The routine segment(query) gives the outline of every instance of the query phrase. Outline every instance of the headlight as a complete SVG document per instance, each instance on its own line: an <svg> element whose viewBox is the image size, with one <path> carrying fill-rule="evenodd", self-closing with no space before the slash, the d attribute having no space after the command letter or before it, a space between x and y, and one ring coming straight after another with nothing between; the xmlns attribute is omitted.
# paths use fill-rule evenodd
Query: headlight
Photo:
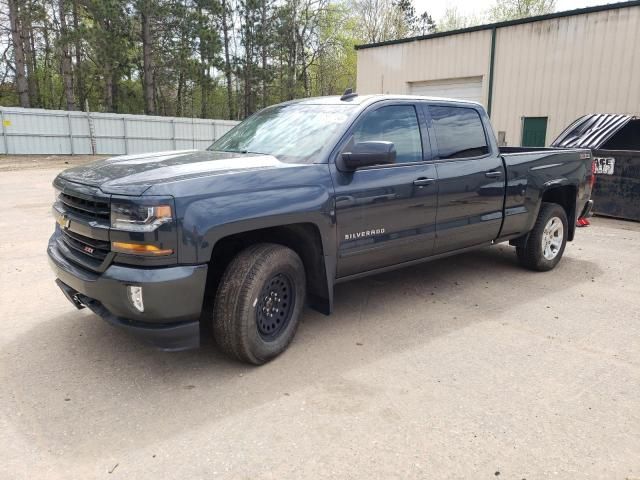
<svg viewBox="0 0 640 480"><path fill-rule="evenodd" d="M59 200L60 194L61 196L62 191L54 186L53 188L54 190L54 204L58 202Z"/></svg>
<svg viewBox="0 0 640 480"><path fill-rule="evenodd" d="M111 226L115 229L134 232L150 232L156 229L160 226L173 220L172 211L171 206L167 205L146 206L131 204L112 204L111 209Z"/></svg>

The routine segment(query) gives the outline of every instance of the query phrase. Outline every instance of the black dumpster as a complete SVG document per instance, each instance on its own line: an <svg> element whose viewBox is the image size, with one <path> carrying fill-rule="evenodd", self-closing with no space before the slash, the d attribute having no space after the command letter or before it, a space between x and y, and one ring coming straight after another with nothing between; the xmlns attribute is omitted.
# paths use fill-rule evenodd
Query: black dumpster
<svg viewBox="0 0 640 480"><path fill-rule="evenodd" d="M569 148L588 148L592 150L596 166L596 181L592 195L594 202L594 213L614 217L640 221L640 118L629 115L607 114L591 114L579 118L572 124L552 143L552 147Z"/></svg>

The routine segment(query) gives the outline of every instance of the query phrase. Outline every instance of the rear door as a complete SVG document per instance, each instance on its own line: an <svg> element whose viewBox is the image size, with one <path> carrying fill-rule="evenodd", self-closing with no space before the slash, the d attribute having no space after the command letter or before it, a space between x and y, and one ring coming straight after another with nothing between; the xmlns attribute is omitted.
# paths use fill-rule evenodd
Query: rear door
<svg viewBox="0 0 640 480"><path fill-rule="evenodd" d="M353 172L344 172L337 169L334 161L330 165L336 194L336 208L338 239L338 277L343 277L428 256L432 252L434 241L437 194L436 169L430 162L431 152L425 124L424 112L412 101L386 101L377 103L368 108L354 124L337 150L337 156L357 142L381 140L394 142L397 154L396 163L359 169Z"/></svg>
<svg viewBox="0 0 640 480"><path fill-rule="evenodd" d="M429 103L427 113L432 141L436 155L436 166L439 186L435 244L434 254L442 253L481 244L497 238L502 223L505 179L504 165L494 145L492 146L482 118L484 111L471 105L459 105Z"/></svg>

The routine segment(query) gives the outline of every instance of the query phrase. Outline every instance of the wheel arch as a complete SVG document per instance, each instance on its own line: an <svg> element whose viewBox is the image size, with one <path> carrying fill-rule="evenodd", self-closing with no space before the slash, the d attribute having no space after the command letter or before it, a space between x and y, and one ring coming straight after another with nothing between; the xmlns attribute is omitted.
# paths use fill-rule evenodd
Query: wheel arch
<svg viewBox="0 0 640 480"><path fill-rule="evenodd" d="M255 229L242 230L217 239L213 246L209 264L207 283L207 296L211 298L217 289L221 278L225 270L231 261L238 253L251 245L258 243L276 243L290 248L298 254L304 264L307 281L307 303L313 308L325 314L331 314L333 303L333 280L335 276L335 261L327 251L328 247L323 240L319 226L310 222L297 223L278 225Z"/></svg>
<svg viewBox="0 0 640 480"><path fill-rule="evenodd" d="M542 204L543 203L554 203L560 205L565 210L568 221L568 230L567 241L573 241L575 234L577 214L576 210L578 189L576 185L568 184L563 184L561 185L550 185L542 192L538 213Z"/></svg>

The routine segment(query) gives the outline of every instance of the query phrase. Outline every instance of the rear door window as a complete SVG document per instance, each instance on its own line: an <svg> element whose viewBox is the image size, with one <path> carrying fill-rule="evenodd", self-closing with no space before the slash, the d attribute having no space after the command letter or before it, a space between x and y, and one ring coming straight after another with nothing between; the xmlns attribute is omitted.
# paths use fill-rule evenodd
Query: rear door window
<svg viewBox="0 0 640 480"><path fill-rule="evenodd" d="M488 154L489 150L483 125L477 110L471 108L447 106L439 106L431 105L429 108L439 152L439 159L454 159L478 157Z"/></svg>

